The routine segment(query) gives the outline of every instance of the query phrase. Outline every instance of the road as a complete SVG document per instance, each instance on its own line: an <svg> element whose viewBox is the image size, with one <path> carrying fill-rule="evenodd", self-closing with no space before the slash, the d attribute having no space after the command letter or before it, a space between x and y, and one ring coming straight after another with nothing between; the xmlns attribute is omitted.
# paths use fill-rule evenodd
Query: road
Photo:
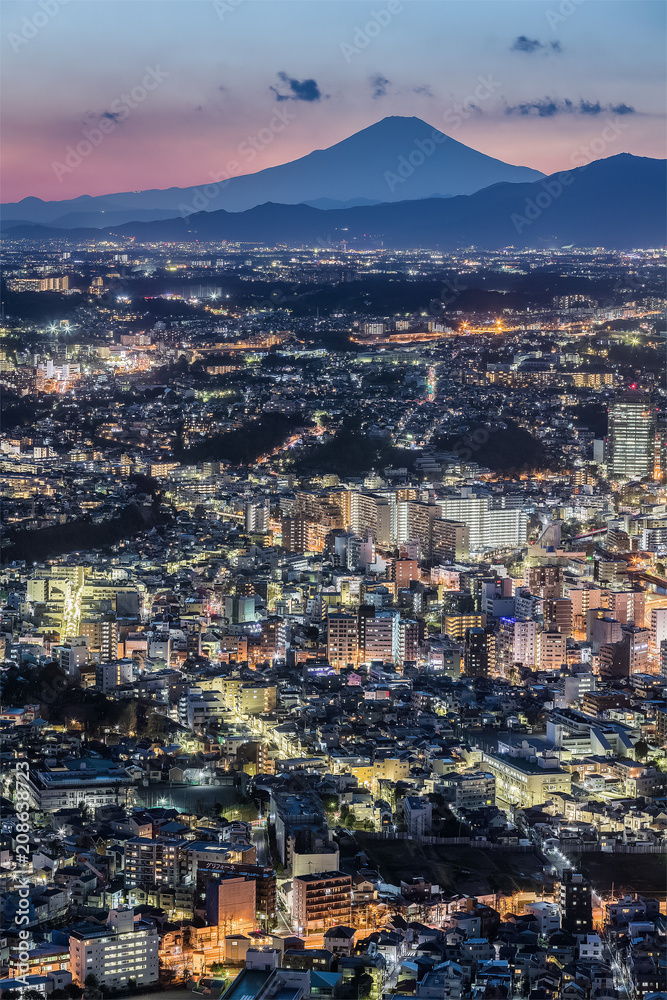
<svg viewBox="0 0 667 1000"><path fill-rule="evenodd" d="M268 841L267 830L265 826L252 827L252 840L256 850L257 860L257 864L267 866L271 863L270 859Z"/></svg>
<svg viewBox="0 0 667 1000"><path fill-rule="evenodd" d="M562 879L563 870L569 866L566 858L559 851L549 850L545 850L544 853L553 867L557 870L558 877Z"/></svg>
<svg viewBox="0 0 667 1000"><path fill-rule="evenodd" d="M605 940L603 944L605 955L612 969L614 980L614 986L618 990L621 998L634 996L634 989L633 985L628 977L626 968L619 960L617 953L608 940Z"/></svg>

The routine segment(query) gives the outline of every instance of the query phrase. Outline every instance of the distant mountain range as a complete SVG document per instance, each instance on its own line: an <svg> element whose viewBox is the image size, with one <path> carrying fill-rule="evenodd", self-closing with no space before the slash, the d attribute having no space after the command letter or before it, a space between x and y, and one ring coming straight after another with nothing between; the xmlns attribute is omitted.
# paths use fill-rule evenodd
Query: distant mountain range
<svg viewBox="0 0 667 1000"><path fill-rule="evenodd" d="M304 203L334 209L360 205L469 194L499 182L519 183L535 180L543 176L539 171L506 163L460 143L417 117L388 117L323 150L316 150L294 161L241 176L234 175L249 168L258 152L247 142L239 145L236 167L227 166L230 178L222 170L217 177L203 176L198 187L147 190L46 202L32 197L2 206L3 225L12 222L47 224L60 228L95 227L105 228L133 221L148 221L203 211L242 212L267 202L292 205ZM290 124L278 121L275 128L288 129Z"/></svg>
<svg viewBox="0 0 667 1000"><path fill-rule="evenodd" d="M432 248L451 250L468 247L495 249L509 246L528 248L575 246L624 249L662 246L666 243L667 189L667 162L623 153L573 170L528 183L498 183L469 195L324 210L301 204L294 205L267 203L239 213L203 212L184 218L132 223L106 229L105 234L146 242L201 241L228 241L263 245L326 246L344 241L349 247ZM45 238L99 239L100 230L59 230L42 227L7 228L6 236Z"/></svg>

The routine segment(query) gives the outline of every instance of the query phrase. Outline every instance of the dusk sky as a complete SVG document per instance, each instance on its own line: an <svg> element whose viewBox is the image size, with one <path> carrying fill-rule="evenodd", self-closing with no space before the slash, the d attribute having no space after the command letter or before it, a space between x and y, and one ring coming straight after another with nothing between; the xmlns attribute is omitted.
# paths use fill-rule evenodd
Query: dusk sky
<svg viewBox="0 0 667 1000"><path fill-rule="evenodd" d="M2 2L3 96L3 203L31 195L53 200L129 190L205 184L238 158L238 146L256 136L257 158L237 172L250 172L287 161L334 143L388 115L415 115L485 153L547 172L568 168L576 151L600 137L609 118L624 125L600 155L608 156L625 151L655 158L665 156L665 5L657 0L543 0L524 2L455 2L324 0L192 0L188 2L148 0L44 0L46 15L36 0ZM102 120L109 130L75 169L63 172L54 167ZM451 110L467 98L475 106L453 131ZM142 85L151 69L148 89Z"/></svg>

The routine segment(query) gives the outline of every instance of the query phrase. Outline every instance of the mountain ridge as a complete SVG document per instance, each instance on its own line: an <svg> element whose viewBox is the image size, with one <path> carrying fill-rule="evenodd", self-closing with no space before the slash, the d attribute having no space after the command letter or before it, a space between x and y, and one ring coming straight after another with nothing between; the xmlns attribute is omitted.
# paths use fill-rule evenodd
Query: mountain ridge
<svg viewBox="0 0 667 1000"><path fill-rule="evenodd" d="M290 205L268 202L241 213L203 212L183 218L128 224L104 230L104 236L150 242L237 242L258 245L329 245L345 243L349 247L383 246L404 249L421 247L451 250L472 246L493 250L508 246L532 248L568 245L622 249L665 245L667 161L622 153L527 184L497 183L471 195L387 203L343 209L320 210L303 204ZM97 239L102 235L99 230L51 230L40 226L7 230L7 237Z"/></svg>
<svg viewBox="0 0 667 1000"><path fill-rule="evenodd" d="M187 217L156 222L130 223L105 230L54 230L39 226L7 230L6 237L45 239L98 239L101 235L143 242L230 242L256 245L327 246L345 244L350 248L376 246L398 249L428 248L450 250L473 246L493 250L508 246L528 248L567 246L599 246L617 250L665 245L667 161L621 153L529 184L496 183L472 195L398 202L352 208L323 210L304 205L287 205L268 202L243 212L202 212Z"/></svg>
<svg viewBox="0 0 667 1000"><path fill-rule="evenodd" d="M417 117L388 116L328 147L313 150L300 158L250 173L239 173L228 177L232 164L196 185L183 188L152 189L96 196L86 195L61 201L44 201L33 196L1 206L4 221L23 221L71 228L79 224L106 228L109 220L104 217L112 214L111 225L137 220L139 214L171 212L171 216L194 214L199 210L240 212L270 201L286 204L302 204L323 199L344 204L351 201L390 202L425 198L441 192L446 196L472 193L500 180L519 182L538 179L543 174L531 168L513 165L469 147ZM258 153L248 141L237 146L239 159L245 157L245 164L234 163L235 170L251 165Z"/></svg>

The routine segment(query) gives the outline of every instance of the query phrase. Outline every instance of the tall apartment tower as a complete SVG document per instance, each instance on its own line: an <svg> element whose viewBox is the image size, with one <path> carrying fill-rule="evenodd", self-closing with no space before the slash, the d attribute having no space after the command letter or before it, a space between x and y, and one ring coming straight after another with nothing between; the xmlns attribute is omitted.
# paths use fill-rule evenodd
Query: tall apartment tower
<svg viewBox="0 0 667 1000"><path fill-rule="evenodd" d="M618 397L609 408L608 426L609 458L609 472L612 477L641 477L654 474L654 452L656 429L656 420L655 409L651 404L649 398L641 393L630 391Z"/></svg>
<svg viewBox="0 0 667 1000"><path fill-rule="evenodd" d="M464 640L465 640L463 670L466 675L487 677L492 675L496 668L497 637L494 626L490 624L483 626L473 626L465 629Z"/></svg>
<svg viewBox="0 0 667 1000"><path fill-rule="evenodd" d="M584 876L574 872L570 869L564 869L560 886L559 904L561 913L561 926L563 930L575 934L584 934L592 930L592 909L591 886Z"/></svg>
<svg viewBox="0 0 667 1000"><path fill-rule="evenodd" d="M246 504L245 515L245 528L248 533L258 533L265 534L269 532L270 516L270 504L268 499L257 501L251 501Z"/></svg>
<svg viewBox="0 0 667 1000"><path fill-rule="evenodd" d="M344 668L350 663L357 664L359 657L359 628L357 616L343 613L330 613L327 618L327 652L329 663L336 669Z"/></svg>

